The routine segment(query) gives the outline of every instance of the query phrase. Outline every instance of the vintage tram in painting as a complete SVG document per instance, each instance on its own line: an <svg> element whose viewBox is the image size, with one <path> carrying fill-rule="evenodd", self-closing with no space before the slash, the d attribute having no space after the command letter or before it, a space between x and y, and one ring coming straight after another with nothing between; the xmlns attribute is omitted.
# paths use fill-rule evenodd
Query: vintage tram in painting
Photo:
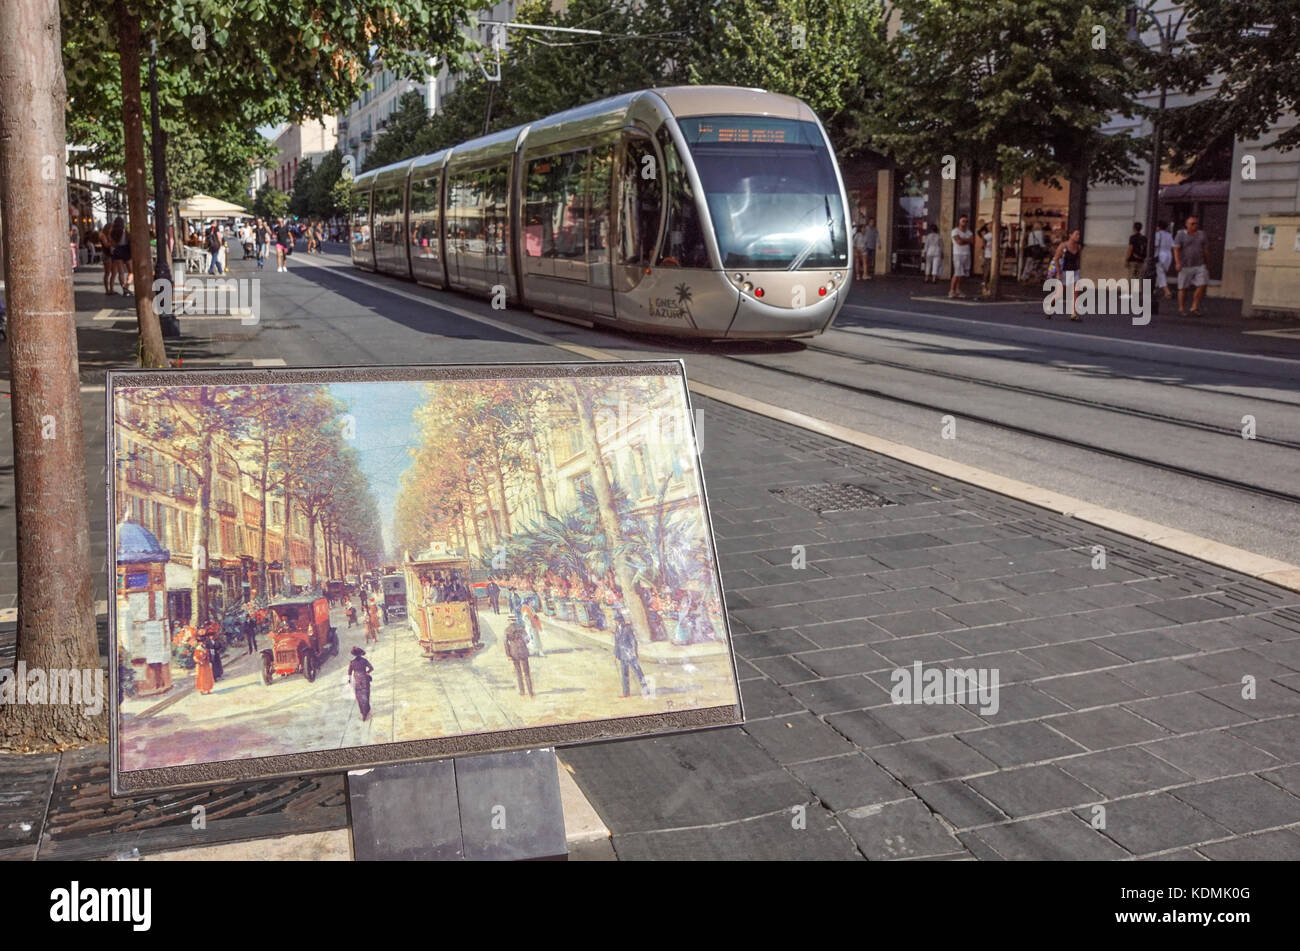
<svg viewBox="0 0 1300 951"><path fill-rule="evenodd" d="M408 557L403 566L406 582L406 607L409 624L426 655L431 658L450 656L466 657L482 646L476 603L470 589L470 565L468 559L448 554L435 554L422 557Z"/></svg>
<svg viewBox="0 0 1300 951"><path fill-rule="evenodd" d="M714 85L655 88L617 96L356 176L351 249L353 265L430 285L499 298L539 313L654 333L715 339L810 337L827 330L845 302L851 276L846 193L830 141L815 113L799 99L758 90Z"/></svg>

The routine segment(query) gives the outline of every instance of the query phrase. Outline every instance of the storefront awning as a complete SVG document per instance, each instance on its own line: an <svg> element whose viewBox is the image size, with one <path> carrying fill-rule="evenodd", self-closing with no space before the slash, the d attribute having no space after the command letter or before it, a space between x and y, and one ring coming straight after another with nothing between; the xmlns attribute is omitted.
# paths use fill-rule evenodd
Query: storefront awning
<svg viewBox="0 0 1300 951"><path fill-rule="evenodd" d="M1230 183L1226 181L1198 181L1160 187L1159 198L1160 202L1189 201L1216 202L1227 202L1229 198Z"/></svg>
<svg viewBox="0 0 1300 951"><path fill-rule="evenodd" d="M167 562L164 571L167 590L188 590L192 588L193 582L193 573L190 567L172 562ZM209 587L223 587L220 577L210 573L208 579Z"/></svg>

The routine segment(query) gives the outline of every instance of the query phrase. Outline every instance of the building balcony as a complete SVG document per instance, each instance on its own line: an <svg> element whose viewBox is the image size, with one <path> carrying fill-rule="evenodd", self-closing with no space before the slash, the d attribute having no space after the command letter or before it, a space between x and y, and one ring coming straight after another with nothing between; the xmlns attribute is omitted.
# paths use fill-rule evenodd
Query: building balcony
<svg viewBox="0 0 1300 951"><path fill-rule="evenodd" d="M231 479L236 478L238 471L235 465L228 460L222 460L218 462L217 469L218 473L223 477Z"/></svg>
<svg viewBox="0 0 1300 951"><path fill-rule="evenodd" d="M152 471L128 466L124 475L126 483L146 488L152 488L154 484L154 477Z"/></svg>
<svg viewBox="0 0 1300 951"><path fill-rule="evenodd" d="M197 496L194 488L186 485L176 484L171 487L170 495L179 501L194 502Z"/></svg>
<svg viewBox="0 0 1300 951"><path fill-rule="evenodd" d="M236 507L234 503L226 500L218 500L213 504L219 515L234 517L236 514Z"/></svg>

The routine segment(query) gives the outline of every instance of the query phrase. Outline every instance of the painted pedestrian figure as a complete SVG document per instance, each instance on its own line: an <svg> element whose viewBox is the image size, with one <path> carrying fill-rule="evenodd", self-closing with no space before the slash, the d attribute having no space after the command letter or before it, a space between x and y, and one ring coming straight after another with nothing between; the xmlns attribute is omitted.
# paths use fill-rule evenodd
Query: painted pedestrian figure
<svg viewBox="0 0 1300 951"><path fill-rule="evenodd" d="M257 622L251 617L245 617L242 626L242 632L247 645L247 654L253 654L257 652Z"/></svg>
<svg viewBox="0 0 1300 951"><path fill-rule="evenodd" d="M500 615L500 588L494 580L489 580L487 587L487 594L494 614Z"/></svg>
<svg viewBox="0 0 1300 951"><path fill-rule="evenodd" d="M210 653L205 643L206 638L199 640L193 653L193 659L195 663L195 688L201 694L206 695L212 692L214 685Z"/></svg>
<svg viewBox="0 0 1300 951"><path fill-rule="evenodd" d="M627 623L620 611L614 611L615 630L614 641L614 654L620 665L621 675L622 697L629 697L629 670L635 674L643 695L649 695L650 691L646 679L639 662L639 653L637 640L631 625Z"/></svg>
<svg viewBox="0 0 1300 951"><path fill-rule="evenodd" d="M373 641L377 643L379 639L379 623L377 607L373 600L367 605L365 628L366 626L366 643Z"/></svg>
<svg viewBox="0 0 1300 951"><path fill-rule="evenodd" d="M514 665L519 693L522 697L525 693L525 684L527 689L527 695L532 698L534 694L528 659L528 647L522 626L513 622L508 625L506 632L505 649L507 655L512 661Z"/></svg>
<svg viewBox="0 0 1300 951"><path fill-rule="evenodd" d="M359 647L353 647L351 651L353 658L348 667L348 676L353 688L363 723L370 716L370 698L371 674L374 669L372 664L365 657L365 651Z"/></svg>

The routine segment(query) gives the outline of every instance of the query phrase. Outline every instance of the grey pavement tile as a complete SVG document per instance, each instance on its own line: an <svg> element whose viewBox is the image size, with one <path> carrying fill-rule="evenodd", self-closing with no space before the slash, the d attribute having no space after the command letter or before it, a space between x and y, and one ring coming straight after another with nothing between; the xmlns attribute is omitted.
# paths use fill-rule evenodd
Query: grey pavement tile
<svg viewBox="0 0 1300 951"><path fill-rule="evenodd" d="M1156 597L1136 588L1134 584L1116 583L1108 583L1075 590L1069 593L1076 599L1097 608L1109 608L1136 605L1156 601Z"/></svg>
<svg viewBox="0 0 1300 951"><path fill-rule="evenodd" d="M958 735L960 740L1000 766L1010 767L1068 756L1086 751L1084 747L1074 741L1055 732L1039 722L1031 721L997 726Z"/></svg>
<svg viewBox="0 0 1300 951"><path fill-rule="evenodd" d="M767 717L802 711L804 708L800 702L779 686L767 680L760 679L741 682L741 692L744 712L747 719Z"/></svg>
<svg viewBox="0 0 1300 951"><path fill-rule="evenodd" d="M1228 841L1202 846L1200 850L1210 859L1218 861L1300 861L1300 834L1290 829L1280 829L1267 832L1238 837Z"/></svg>
<svg viewBox="0 0 1300 951"><path fill-rule="evenodd" d="M1041 679L1033 682L1033 687L1077 710L1135 700L1146 696L1139 689L1121 680L1109 671L1102 671Z"/></svg>
<svg viewBox="0 0 1300 951"><path fill-rule="evenodd" d="M892 590L903 590L911 588L933 586L952 594L942 586L952 584L950 579L932 567L918 567L878 571L872 576L872 580L880 583L885 587Z"/></svg>
<svg viewBox="0 0 1300 951"><path fill-rule="evenodd" d="M739 728L716 730L565 748L563 761L572 768L579 785L612 832L620 833L724 822L764 815L808 800L808 790L772 759L762 747Z"/></svg>
<svg viewBox="0 0 1300 951"><path fill-rule="evenodd" d="M740 619L754 631L767 631L795 627L802 623L815 622L816 617L802 605L789 605L775 608L747 608L729 612L735 617Z"/></svg>
<svg viewBox="0 0 1300 951"><path fill-rule="evenodd" d="M1198 693L1184 693L1125 704L1127 708L1138 715L1161 725L1175 733L1190 733L1239 724L1247 719L1245 715Z"/></svg>
<svg viewBox="0 0 1300 951"><path fill-rule="evenodd" d="M962 781L951 780L943 782L921 784L914 790L932 810L940 815L957 830L995 822L1006 822L1006 817L1003 812Z"/></svg>
<svg viewBox="0 0 1300 951"><path fill-rule="evenodd" d="M1276 626L1250 618L1234 618L1227 620L1220 620L1181 625L1168 631L1169 635L1192 649L1204 651L1220 650L1230 647L1240 647L1269 642L1269 635L1278 630Z"/></svg>
<svg viewBox="0 0 1300 951"><path fill-rule="evenodd" d="M941 613L971 627L992 625L1025 618L1026 614L1010 604L1000 601L988 601L976 603L961 604L935 608Z"/></svg>
<svg viewBox="0 0 1300 951"><path fill-rule="evenodd" d="M1249 649L1238 648L1219 652L1198 655L1187 660L1188 665L1210 676L1216 685L1233 684L1240 684L1244 675L1250 675L1259 680L1291 672L1285 666L1262 656Z"/></svg>
<svg viewBox="0 0 1300 951"><path fill-rule="evenodd" d="M1044 644L1056 644L1102 637L1110 633L1099 624L1088 619L1086 615L1079 614L1037 619L1016 623L1023 624L1026 632Z"/></svg>
<svg viewBox="0 0 1300 951"><path fill-rule="evenodd" d="M1095 803L1105 798L1100 793L1066 773L1056 765L1047 764L1003 771L966 780L970 786L1013 818L1017 818L1074 807L1087 803Z"/></svg>
<svg viewBox="0 0 1300 951"><path fill-rule="evenodd" d="M1025 616L1047 618L1094 610L1095 606L1078 598L1075 591L1051 591L1028 595L1022 595L1006 599L1007 603L1019 611Z"/></svg>
<svg viewBox="0 0 1300 951"><path fill-rule="evenodd" d="M1230 833L1228 829L1167 793L1105 802L1106 834L1124 848L1137 855L1170 850L1228 837ZM1090 814L1085 810L1077 810L1075 814L1084 819Z"/></svg>
<svg viewBox="0 0 1300 951"><path fill-rule="evenodd" d="M945 639L972 653L984 653L996 651L1015 650L1026 647L1041 646L1044 642L1032 632L1029 626L1037 621L1013 621L1008 623L998 624L965 630L955 630L944 634Z"/></svg>
<svg viewBox="0 0 1300 951"><path fill-rule="evenodd" d="M1300 764L1276 769L1269 770L1260 774L1262 778L1266 779L1300 797Z"/></svg>
<svg viewBox="0 0 1300 951"><path fill-rule="evenodd" d="M742 595L751 607L761 608L802 603L817 595L808 585L797 581L789 583L779 584L769 584L759 588L747 589Z"/></svg>
<svg viewBox="0 0 1300 951"><path fill-rule="evenodd" d="M793 569L788 561L782 565L773 566L763 563L744 569L743 573L738 572L740 581L750 581L741 588L771 585L778 585L799 581L808 583L813 579L825 579L826 575L821 566L810 562L805 569ZM731 586L724 574L724 585L730 590Z"/></svg>
<svg viewBox="0 0 1300 951"><path fill-rule="evenodd" d="M882 803L912 798L912 793L865 755L857 752L845 755L806 763L790 768L797 777L810 787L815 795L832 810L838 811L865 805Z"/></svg>
<svg viewBox="0 0 1300 951"><path fill-rule="evenodd" d="M764 677L763 673L752 664L740 657L735 658L738 681L742 682L749 680Z"/></svg>
<svg viewBox="0 0 1300 951"><path fill-rule="evenodd" d="M900 612L926 609L955 604L955 598L932 587L918 587L877 593L873 597L879 608L871 613L877 615L895 614Z"/></svg>
<svg viewBox="0 0 1300 951"><path fill-rule="evenodd" d="M869 750L898 743L902 738L878 718L874 708L849 711L826 716L826 721L833 729L847 737L857 746L865 750Z"/></svg>
<svg viewBox="0 0 1300 951"><path fill-rule="evenodd" d="M891 639L892 635L868 621L861 619L801 625L800 633L819 647L824 648L834 648L873 643L878 641Z"/></svg>
<svg viewBox="0 0 1300 951"><path fill-rule="evenodd" d="M880 654L891 664L898 666L909 666L917 661L924 663L949 659L965 653L962 649L936 634L924 634L914 636L900 637L894 640L878 642L872 645L873 649Z"/></svg>
<svg viewBox="0 0 1300 951"><path fill-rule="evenodd" d="M920 549L875 552L872 557L886 568L895 569L934 566L939 566L943 568L945 575L947 562L944 549L936 548Z"/></svg>
<svg viewBox="0 0 1300 951"><path fill-rule="evenodd" d="M846 739L810 713L803 713L746 723L744 729L768 751L779 763L788 764L853 752L854 748Z"/></svg>
<svg viewBox="0 0 1300 951"><path fill-rule="evenodd" d="M811 614L822 621L838 621L865 618L879 614L885 613L876 601L880 595L856 595L854 596L809 602L803 605Z"/></svg>
<svg viewBox="0 0 1300 951"><path fill-rule="evenodd" d="M992 857L1009 860L1074 860L1078 861L1123 859L1130 855L1088 823L1072 813L1063 813L983 828L964 834L963 841L978 840Z"/></svg>
<svg viewBox="0 0 1300 951"><path fill-rule="evenodd" d="M794 656L802 664L823 677L833 677L841 675L861 673L889 668L892 664L875 651L865 646L846 647L800 653Z"/></svg>
<svg viewBox="0 0 1300 951"><path fill-rule="evenodd" d="M1146 631L1137 633L1112 635L1098 640L1106 649L1130 661L1145 661L1190 654L1193 650L1166 631Z"/></svg>
<svg viewBox="0 0 1300 951"><path fill-rule="evenodd" d="M1185 787L1172 791L1172 795L1236 833L1256 832L1264 829L1300 823L1300 799L1266 781L1255 776L1240 776Z"/></svg>
<svg viewBox="0 0 1300 951"><path fill-rule="evenodd" d="M1231 732L1222 730L1177 737L1150 743L1142 748L1197 779L1207 780L1284 765L1278 758L1252 744L1248 738L1237 735L1237 731L1245 728L1236 728Z"/></svg>
<svg viewBox="0 0 1300 951"><path fill-rule="evenodd" d="M1061 769L1109 798L1117 798L1142 793L1190 782L1192 777L1140 748L1127 747L1070 758L1059 763Z"/></svg>
<svg viewBox="0 0 1300 951"><path fill-rule="evenodd" d="M1102 609L1084 613L1083 617L1099 625L1110 633L1125 633L1171 627L1178 622L1168 617L1155 613L1142 606L1126 606Z"/></svg>
<svg viewBox="0 0 1300 951"><path fill-rule="evenodd" d="M997 769L995 763L953 737L937 737L876 747L870 750L870 757L907 785L967 777Z"/></svg>
<svg viewBox="0 0 1300 951"><path fill-rule="evenodd" d="M1154 697L1213 687L1216 683L1212 677L1189 666L1186 659L1160 660L1131 664L1111 671L1113 675L1136 689L1141 697Z"/></svg>
<svg viewBox="0 0 1300 951"><path fill-rule="evenodd" d="M966 669L975 668L998 672L999 688L1014 683L1036 680L1046 675L1047 671L1041 665L1019 651L1002 651L981 654L960 656L944 663L945 667Z"/></svg>
<svg viewBox="0 0 1300 951"><path fill-rule="evenodd" d="M817 675L805 667L791 656L787 655L779 655L752 660L752 667L763 674L769 677L778 684L785 685L816 679Z"/></svg>
<svg viewBox="0 0 1300 951"><path fill-rule="evenodd" d="M1124 658L1105 649L1100 641L1078 641L1035 648L1028 648L1021 652L1050 672L1059 674L1078 673L1127 664Z"/></svg>
<svg viewBox="0 0 1300 951"><path fill-rule="evenodd" d="M989 579L964 581L950 581L933 585L937 590L959 603L967 603L996 600L1008 597L1016 597L1020 594L998 581Z"/></svg>
<svg viewBox="0 0 1300 951"><path fill-rule="evenodd" d="M1229 731L1232 735L1275 756L1287 765L1300 763L1300 717L1290 716L1233 728Z"/></svg>
<svg viewBox="0 0 1300 951"><path fill-rule="evenodd" d="M816 568L823 573L833 578L850 578L854 576L871 573L887 571L888 567L867 554L853 557L840 557L814 563Z"/></svg>
<svg viewBox="0 0 1300 951"><path fill-rule="evenodd" d="M1300 636L1289 640L1259 645L1253 648L1252 652L1281 664L1293 671L1300 671Z"/></svg>
<svg viewBox="0 0 1300 951"><path fill-rule="evenodd" d="M1173 576L1135 582L1135 587L1151 594L1161 601L1170 601L1189 596L1197 596L1210 593L1215 593L1219 590L1217 585L1204 583L1186 578Z"/></svg>
<svg viewBox="0 0 1300 951"><path fill-rule="evenodd" d="M864 854L871 860L910 859L964 851L962 845L943 824L918 800L910 799L906 801L837 812L837 817Z"/></svg>
<svg viewBox="0 0 1300 951"><path fill-rule="evenodd" d="M989 579L994 578L1005 581L1010 578L1019 576L1015 563L1002 559L992 561L976 560L964 561L955 563L951 562L951 552L948 553L950 561L935 565L935 569L955 581Z"/></svg>
<svg viewBox="0 0 1300 951"><path fill-rule="evenodd" d="M1156 602L1144 605L1141 609L1164 617L1179 623L1185 623L1217 619L1232 616L1237 613L1231 606L1219 603L1208 597L1186 597L1174 600Z"/></svg>
<svg viewBox="0 0 1300 951"><path fill-rule="evenodd" d="M1004 584L1023 595L1032 595L1046 592L1067 590L1081 587L1083 583L1058 571L1039 571L1019 574L1015 576L1002 579Z"/></svg>
<svg viewBox="0 0 1300 951"><path fill-rule="evenodd" d="M1028 720L1068 711L1070 707L1027 684L1014 684L1009 686L1000 686L998 693L998 710L992 713L981 713L978 704L966 704L966 709L990 725L998 725L1020 720Z"/></svg>
<svg viewBox="0 0 1300 951"><path fill-rule="evenodd" d="M1200 691L1206 696L1254 720L1260 720L1280 716L1300 715L1300 694L1284 684L1268 679L1261 679L1254 685L1255 695L1248 699L1242 696L1244 687L1237 684Z"/></svg>
<svg viewBox="0 0 1300 951"><path fill-rule="evenodd" d="M985 722L961 706L953 703L931 704L891 704L874 708L871 712L877 720L906 740L957 733L982 727Z"/></svg>
<svg viewBox="0 0 1300 951"><path fill-rule="evenodd" d="M1100 750L1129 745L1168 736L1169 731L1153 723L1147 721L1120 707L1105 707L1094 710L1053 717L1043 722L1090 750Z"/></svg>
<svg viewBox="0 0 1300 951"><path fill-rule="evenodd" d="M831 813L817 805L805 807L803 828L795 828L792 804L781 812L748 821L696 828L680 828L632 834L614 834L613 843L618 859L626 861L793 861L862 860L862 856Z"/></svg>
<svg viewBox="0 0 1300 951"><path fill-rule="evenodd" d="M816 580L806 581L805 585L811 592L810 597L819 600L869 594L879 591L889 590L888 586L881 582L877 573L856 575L851 577L822 577ZM884 573L883 569L878 569L879 573Z"/></svg>
<svg viewBox="0 0 1300 951"><path fill-rule="evenodd" d="M816 649L816 645L802 636L796 629L742 634L733 638L733 645L738 654L747 659L753 660L777 655L788 654Z"/></svg>
<svg viewBox="0 0 1300 951"><path fill-rule="evenodd" d="M823 716L828 714L873 707L889 701L889 693L873 682L859 674L827 679L819 679L804 683L790 685L786 690L809 710L815 714Z"/></svg>
<svg viewBox="0 0 1300 951"><path fill-rule="evenodd" d="M1153 855L1144 856L1138 861L1151 862L1178 861L1210 861L1196 850L1190 849L1180 849L1172 852L1165 852Z"/></svg>

